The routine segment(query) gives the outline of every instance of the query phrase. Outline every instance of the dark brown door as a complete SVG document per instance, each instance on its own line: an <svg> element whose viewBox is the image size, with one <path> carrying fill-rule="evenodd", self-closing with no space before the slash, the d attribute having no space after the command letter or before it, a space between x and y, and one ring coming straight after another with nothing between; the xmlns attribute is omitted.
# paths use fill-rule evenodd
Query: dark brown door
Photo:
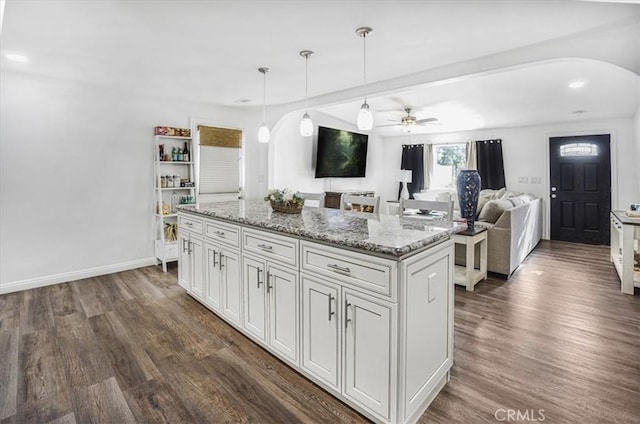
<svg viewBox="0 0 640 424"><path fill-rule="evenodd" d="M610 135L594 135L588 136L552 137L549 143L550 148L551 232L551 239L564 241L593 244L609 244L609 215L611 200Z"/></svg>

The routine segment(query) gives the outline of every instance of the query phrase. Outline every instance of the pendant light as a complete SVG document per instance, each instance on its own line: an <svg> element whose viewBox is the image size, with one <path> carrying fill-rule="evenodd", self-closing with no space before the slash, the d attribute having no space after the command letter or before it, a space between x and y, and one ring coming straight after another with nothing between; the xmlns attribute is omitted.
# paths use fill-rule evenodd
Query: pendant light
<svg viewBox="0 0 640 424"><path fill-rule="evenodd" d="M270 71L270 69L266 67L258 68L258 71L263 74L263 120L258 132L258 141L261 143L268 143L270 139L270 132L268 127L266 123L266 73Z"/></svg>
<svg viewBox="0 0 640 424"><path fill-rule="evenodd" d="M363 130L371 130L373 127L373 116L367 101L366 94L367 96L366 89L366 36L372 32L372 28L368 27L361 27L356 30L356 33L358 36L363 38L364 66L363 65L364 73L363 71L364 79L363 77L364 85L363 83L364 91L364 101L359 112L357 119L357 123L358 129Z"/></svg>
<svg viewBox="0 0 640 424"><path fill-rule="evenodd" d="M313 123L308 113L308 60L315 52L308 50L304 50L299 53L299 55L305 58L305 112L301 121L300 126L300 132L301 136L312 136L313 132Z"/></svg>

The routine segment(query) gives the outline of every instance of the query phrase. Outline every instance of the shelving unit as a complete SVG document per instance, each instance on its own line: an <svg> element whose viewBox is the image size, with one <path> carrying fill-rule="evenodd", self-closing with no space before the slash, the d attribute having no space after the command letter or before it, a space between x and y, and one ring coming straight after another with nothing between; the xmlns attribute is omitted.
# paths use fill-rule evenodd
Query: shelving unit
<svg viewBox="0 0 640 424"><path fill-rule="evenodd" d="M195 187L162 187L162 176L179 176L177 184L179 185L181 180L186 180L190 183L195 183L194 161L186 161L160 160L160 145L164 145L164 153L170 153L173 148L184 148L185 142L191 155L193 151L192 138L190 137L155 135L153 144L154 172L154 241L155 256L162 265L163 272L167 272L167 263L178 260L177 221L177 210L175 210L175 204L179 204L179 198L183 196L191 196L195 202ZM165 228L167 224L175 225L176 240L168 240L165 235ZM172 198L174 191L178 199L173 205ZM162 214L168 206L170 213Z"/></svg>

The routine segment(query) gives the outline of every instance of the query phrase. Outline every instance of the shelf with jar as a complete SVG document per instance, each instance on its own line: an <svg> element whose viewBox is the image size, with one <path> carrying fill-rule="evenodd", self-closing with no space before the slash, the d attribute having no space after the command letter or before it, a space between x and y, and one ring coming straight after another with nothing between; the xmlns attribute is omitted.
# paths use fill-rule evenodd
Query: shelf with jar
<svg viewBox="0 0 640 424"><path fill-rule="evenodd" d="M176 242L177 238L177 212L176 205L181 204L192 204L196 203L195 190L195 178L194 159L192 155L193 147L193 141L191 137L184 135L190 135L190 129L167 127L156 127L153 145L154 183L154 233L156 258L162 265L162 269L166 272L168 262L177 260Z"/></svg>

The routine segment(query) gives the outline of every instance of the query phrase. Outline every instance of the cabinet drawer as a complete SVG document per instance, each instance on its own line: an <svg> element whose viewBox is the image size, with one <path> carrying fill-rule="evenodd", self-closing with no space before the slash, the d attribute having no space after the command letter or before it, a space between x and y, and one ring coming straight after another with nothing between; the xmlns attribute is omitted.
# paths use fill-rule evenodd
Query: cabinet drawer
<svg viewBox="0 0 640 424"><path fill-rule="evenodd" d="M222 223L218 221L214 221L206 219L204 222L204 235L209 238L229 245L235 247L239 247L240 243L240 228L234 225Z"/></svg>
<svg viewBox="0 0 640 424"><path fill-rule="evenodd" d="M179 230L182 229L198 234L202 234L203 230L203 220L200 218L184 215L179 215L178 220Z"/></svg>
<svg viewBox="0 0 640 424"><path fill-rule="evenodd" d="M396 262L381 258L376 258L355 252L315 244L302 241L302 269L312 273L324 275L354 286L360 287L370 291L388 296L395 300L396 296Z"/></svg>
<svg viewBox="0 0 640 424"><path fill-rule="evenodd" d="M243 251L256 253L268 259L280 262L296 268L298 267L298 253L299 241L295 239L266 232L258 231L247 229L243 229L243 247Z"/></svg>

